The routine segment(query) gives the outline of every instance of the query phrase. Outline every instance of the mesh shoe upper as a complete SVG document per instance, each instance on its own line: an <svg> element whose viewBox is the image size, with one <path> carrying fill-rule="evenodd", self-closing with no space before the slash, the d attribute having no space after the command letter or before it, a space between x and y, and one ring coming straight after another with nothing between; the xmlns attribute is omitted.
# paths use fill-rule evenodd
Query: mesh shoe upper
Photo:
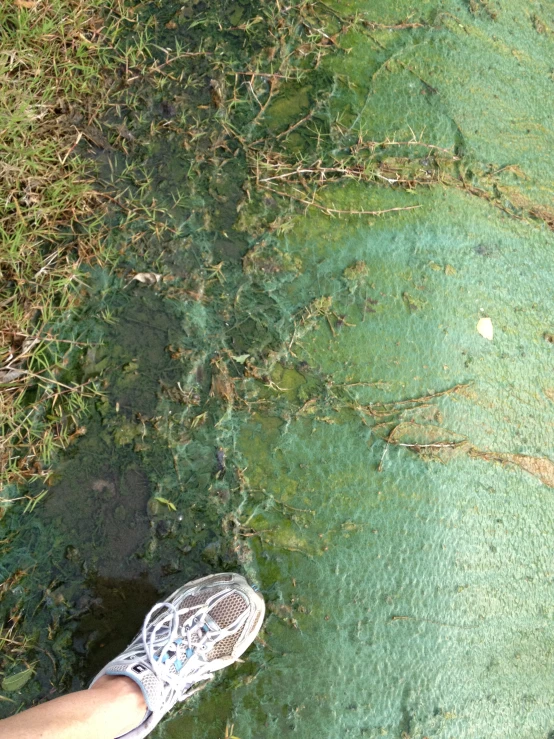
<svg viewBox="0 0 554 739"><path fill-rule="evenodd" d="M222 629L228 628L242 616L249 607L249 603L243 595L233 590L215 604L209 613L209 617ZM205 654L208 661L231 656L235 645L241 637L246 624L244 622L235 633L228 636L214 644L213 648ZM220 586L213 588L205 588L205 592L199 595L188 596L183 599L180 608L190 608L192 613L196 613L203 604L206 598L225 591L225 586ZM182 613L180 621L181 628L184 624L187 616Z"/></svg>
<svg viewBox="0 0 554 739"><path fill-rule="evenodd" d="M197 689L196 685L212 678L214 672L236 661L254 640L261 626L265 609L263 598L251 588L242 576L234 574L211 575L187 584L175 592L165 601L156 605L146 616L142 630L125 651L102 670L92 684L103 674L124 675L134 680L142 689L148 708L148 715L138 728L125 735L125 739L138 739L147 735L175 703L188 697Z"/></svg>

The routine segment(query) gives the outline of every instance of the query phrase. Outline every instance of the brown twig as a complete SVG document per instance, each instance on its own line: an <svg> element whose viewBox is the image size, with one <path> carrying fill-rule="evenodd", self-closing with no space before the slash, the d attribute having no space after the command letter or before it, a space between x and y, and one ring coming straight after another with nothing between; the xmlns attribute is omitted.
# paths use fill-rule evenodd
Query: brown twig
<svg viewBox="0 0 554 739"><path fill-rule="evenodd" d="M380 216L394 212L409 211L421 208L423 205L418 205L392 208L374 211L372 210L339 209L324 205L298 197L286 192L276 190L269 187L262 187L272 193L295 201L310 207L314 207L329 215L335 215Z"/></svg>

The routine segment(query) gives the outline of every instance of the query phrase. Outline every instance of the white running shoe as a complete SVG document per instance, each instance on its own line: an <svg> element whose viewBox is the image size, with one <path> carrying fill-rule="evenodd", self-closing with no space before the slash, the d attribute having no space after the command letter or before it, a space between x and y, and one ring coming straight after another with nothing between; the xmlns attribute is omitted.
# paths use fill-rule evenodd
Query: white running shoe
<svg viewBox="0 0 554 739"><path fill-rule="evenodd" d="M103 675L118 675L130 677L141 687L147 706L147 712L141 724L118 739L141 739L147 736L173 706L199 690L198 684L213 678L213 673L235 662L252 643L260 630L265 612L263 597L253 589L240 574L224 573L209 576L187 583L172 594L166 601L156 604L146 616L142 630L124 652L107 664L94 679L91 685Z"/></svg>

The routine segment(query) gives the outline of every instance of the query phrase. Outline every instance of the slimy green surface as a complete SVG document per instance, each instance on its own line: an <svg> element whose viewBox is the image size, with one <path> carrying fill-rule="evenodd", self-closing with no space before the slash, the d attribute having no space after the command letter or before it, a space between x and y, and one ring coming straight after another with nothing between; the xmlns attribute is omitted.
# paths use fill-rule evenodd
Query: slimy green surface
<svg viewBox="0 0 554 739"><path fill-rule="evenodd" d="M292 611L270 615L268 644L279 653L258 677L255 695L261 706L253 711L251 689L237 703L238 737L279 736L294 729L300 736L487 737L545 737L552 724L552 576L550 533L554 511L551 489L524 471L461 455L445 463L424 460L407 449L385 444L359 420L328 413L325 418L303 417L266 431L263 423L245 425L241 439L251 483L292 507L315 510L314 517L283 508L284 518L265 510L264 500L252 510L257 528L271 530L254 550L262 579ZM553 356L541 335L553 312L550 299L536 301L552 277L547 256L553 240L540 228L516 228L456 195L448 203L465 218L445 217L443 200L429 206L425 215L368 230L341 228L340 252L334 238L328 240L324 270L319 283L329 293L341 288L333 276L354 260L366 259L379 304L364 320L358 310L346 313L350 326L333 338L325 325L304 343L297 356L340 383L388 379L386 388L351 390L351 395L373 400L419 396L470 380L470 387L420 410L406 440L426 444L452 437L452 430L486 451L552 455L551 410L547 395ZM475 331L482 310L492 317L497 333L490 344ZM403 290L417 291L423 306L411 314L402 299ZM452 277L428 267L446 260L457 270ZM481 245L490 245L496 256L481 256ZM304 230L301 247L310 252L310 239ZM430 436L428 424L442 428Z"/></svg>
<svg viewBox="0 0 554 739"><path fill-rule="evenodd" d="M88 424L88 433L59 465L51 490L34 517L2 519L1 539L13 534L2 577L22 567L30 573L1 606L24 603L38 667L17 707L81 682L121 648L151 602L196 575L223 569L241 570L260 586L269 610L259 641L241 662L161 724L152 736L173 739L331 739L346 737L406 739L548 739L554 736L554 566L551 552L554 517L554 210L553 205L554 3L528 0L353 0L288 6L250 3L142 3L129 30L130 48L147 26L161 65L177 43L196 54L167 62L168 74L138 81L139 115L115 109L110 129L131 132L123 147L103 154L111 185L150 195L168 228L145 237L125 221L118 236L140 252L114 275L92 275L92 304L79 329L100 346L85 355L81 372L103 381L104 394ZM150 271L162 276L150 286L129 281L132 273ZM477 331L482 318L491 319L493 339ZM136 605L127 625L120 620L129 599Z"/></svg>
<svg viewBox="0 0 554 739"><path fill-rule="evenodd" d="M233 690L227 717L239 739L297 736L307 739L330 737L477 739L549 737L554 729L554 573L551 548L554 507L552 481L536 459L523 469L500 455L553 458L552 346L545 338L553 324L554 238L545 221L528 217L526 202L548 206L552 195L553 48L551 30L539 33L540 21L553 26L552 3L502 2L464 3L349 3L348 11L385 25L432 20L434 27L348 33L339 43L348 53L332 52L322 64L336 78L329 116L357 130L366 141L425 142L457 153L468 181L498 171L496 202L444 184L407 191L350 184L328 188L323 198L335 208L376 209L419 204L420 209L378 218L331 217L311 210L279 241L279 249L301 262L300 273L280 294L292 312L322 297L332 297L332 312L289 344L290 352L274 372L272 397L282 407L243 418L238 441L252 492L240 515L253 552L252 570L257 572L270 605L264 637L267 643L254 674ZM201 715L167 723L167 736L220 737L222 724L210 725L210 709L228 694L217 691L204 699ZM495 337L489 342L476 329L483 316L491 318ZM348 269L363 261L367 270L359 280L348 279ZM414 146L419 170L430 166L424 150ZM424 397L417 405L380 405ZM431 396L461 384L451 395ZM376 412L356 412L357 404Z"/></svg>

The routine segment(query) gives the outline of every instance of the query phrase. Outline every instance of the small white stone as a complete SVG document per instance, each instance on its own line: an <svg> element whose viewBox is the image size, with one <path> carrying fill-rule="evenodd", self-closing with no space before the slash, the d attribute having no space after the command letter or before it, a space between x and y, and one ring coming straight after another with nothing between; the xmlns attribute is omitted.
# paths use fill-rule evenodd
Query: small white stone
<svg viewBox="0 0 554 739"><path fill-rule="evenodd" d="M493 340L494 332L492 321L489 317L483 317L478 321L477 328L478 333L487 340L491 341Z"/></svg>

